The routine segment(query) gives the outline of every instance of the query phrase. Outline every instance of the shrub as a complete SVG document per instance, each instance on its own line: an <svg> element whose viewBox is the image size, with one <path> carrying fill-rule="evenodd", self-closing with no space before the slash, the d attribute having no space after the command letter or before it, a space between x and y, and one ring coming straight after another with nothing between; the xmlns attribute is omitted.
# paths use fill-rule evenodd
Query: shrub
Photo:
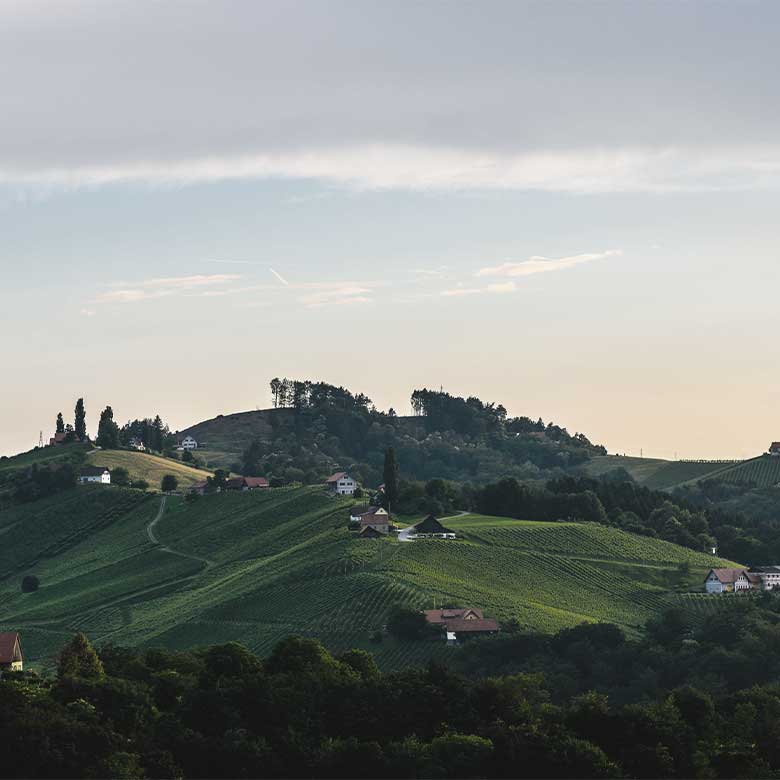
<svg viewBox="0 0 780 780"><path fill-rule="evenodd" d="M145 491L149 488L149 484L146 480L140 479L132 482L131 487Z"/></svg>
<svg viewBox="0 0 780 780"><path fill-rule="evenodd" d="M427 623L425 615L417 610L406 608L396 608L389 617L387 627L389 632L399 639L422 639L427 630Z"/></svg>
<svg viewBox="0 0 780 780"><path fill-rule="evenodd" d="M37 591L39 587L40 583L39 578L34 575L28 575L23 578L21 585L21 589L23 593L31 593Z"/></svg>
<svg viewBox="0 0 780 780"><path fill-rule="evenodd" d="M161 481L161 488L163 492L171 492L176 490L178 486L178 480L176 476L172 474L165 474Z"/></svg>
<svg viewBox="0 0 780 780"><path fill-rule="evenodd" d="M113 469L111 473L111 478L112 484L119 486L126 486L130 484L129 474L127 469L121 466Z"/></svg>

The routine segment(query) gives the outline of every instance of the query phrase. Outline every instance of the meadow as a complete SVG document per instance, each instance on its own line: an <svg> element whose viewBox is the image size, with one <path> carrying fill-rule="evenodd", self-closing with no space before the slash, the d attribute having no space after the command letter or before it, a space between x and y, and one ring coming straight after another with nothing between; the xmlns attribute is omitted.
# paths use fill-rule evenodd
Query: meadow
<svg viewBox="0 0 780 780"><path fill-rule="evenodd" d="M141 452L120 450L100 450L90 453L87 460L91 465L104 466L110 469L121 467L127 470L132 481L145 480L148 484L150 490L159 491L162 478L167 474L173 474L178 479L179 489L185 490L195 483L205 481L213 472L198 469L181 462L168 458Z"/></svg>
<svg viewBox="0 0 780 780"><path fill-rule="evenodd" d="M439 643L372 640L395 606L474 605L503 621L514 618L521 627L549 632L586 621L612 621L633 633L649 618L674 601L676 592L699 589L707 568L723 561L667 543L593 524L532 522L472 515L447 520L462 538L401 543L393 539L359 540L346 531L348 499L327 498L318 487L217 494L190 501L95 485L0 514L0 537L9 543L0 547L0 628L23 631L28 659L43 669L53 664L53 651L69 633L82 629L97 642L182 648L236 640L263 654L289 633L317 637L335 652L355 646L371 650L385 670L448 656L453 650ZM39 577L42 585L36 593L20 593L21 578L29 572ZM159 544L152 543L146 528L164 510L154 529Z"/></svg>

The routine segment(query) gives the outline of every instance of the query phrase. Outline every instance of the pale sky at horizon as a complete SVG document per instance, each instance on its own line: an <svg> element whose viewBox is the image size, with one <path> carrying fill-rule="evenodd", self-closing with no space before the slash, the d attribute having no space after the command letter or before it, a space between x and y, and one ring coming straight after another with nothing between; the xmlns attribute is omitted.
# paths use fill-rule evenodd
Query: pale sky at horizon
<svg viewBox="0 0 780 780"><path fill-rule="evenodd" d="M119 421L160 413L175 429L224 413L269 406L268 381L274 376L320 379L368 394L380 408L406 412L412 388L426 386L503 403L511 413L552 420L617 452L660 457L749 457L780 438L777 286L780 131L780 4L773 2L492 2L487 4L358 2L0 2L0 358L5 369L0 400L0 455L26 450L51 433L58 410L69 419L77 396L84 396L93 433L102 407L111 404Z"/></svg>

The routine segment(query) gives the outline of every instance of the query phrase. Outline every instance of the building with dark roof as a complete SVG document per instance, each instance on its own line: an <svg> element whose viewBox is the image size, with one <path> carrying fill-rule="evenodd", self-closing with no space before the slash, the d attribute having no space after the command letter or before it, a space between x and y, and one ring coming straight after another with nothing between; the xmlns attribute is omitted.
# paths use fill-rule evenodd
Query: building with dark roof
<svg viewBox="0 0 780 780"><path fill-rule="evenodd" d="M20 635L16 632L2 632L0 635L0 670L11 671L23 671L23 657L20 640Z"/></svg>

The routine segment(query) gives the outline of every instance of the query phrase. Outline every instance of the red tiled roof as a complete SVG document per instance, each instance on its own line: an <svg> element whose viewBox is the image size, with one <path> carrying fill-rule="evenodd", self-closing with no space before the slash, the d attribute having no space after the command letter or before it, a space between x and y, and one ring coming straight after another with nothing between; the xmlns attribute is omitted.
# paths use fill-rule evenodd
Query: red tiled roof
<svg viewBox="0 0 780 780"><path fill-rule="evenodd" d="M327 479L324 483L329 484L338 481L344 477L347 476L347 472L337 472Z"/></svg>
<svg viewBox="0 0 780 780"><path fill-rule="evenodd" d="M248 488L255 488L268 487L269 483L267 479L262 477L244 477L244 482Z"/></svg>
<svg viewBox="0 0 780 780"><path fill-rule="evenodd" d="M0 634L0 664L11 664L15 659L15 652L16 644L19 640L19 634L16 632L5 632Z"/></svg>
<svg viewBox="0 0 780 780"><path fill-rule="evenodd" d="M479 620L484 619L483 610L475 608L462 608L460 609L451 609L425 610L424 613L428 622L434 624L446 624L448 627L452 621L459 619L464 620L466 614L473 613Z"/></svg>
<svg viewBox="0 0 780 780"><path fill-rule="evenodd" d="M442 623L448 632L463 633L472 633L495 632L499 631L499 624L495 619L489 618L483 618L479 619L452 619Z"/></svg>
<svg viewBox="0 0 780 780"><path fill-rule="evenodd" d="M390 521L389 515L384 514L380 515L370 514L360 516L360 524L364 526L373 525L389 525Z"/></svg>

